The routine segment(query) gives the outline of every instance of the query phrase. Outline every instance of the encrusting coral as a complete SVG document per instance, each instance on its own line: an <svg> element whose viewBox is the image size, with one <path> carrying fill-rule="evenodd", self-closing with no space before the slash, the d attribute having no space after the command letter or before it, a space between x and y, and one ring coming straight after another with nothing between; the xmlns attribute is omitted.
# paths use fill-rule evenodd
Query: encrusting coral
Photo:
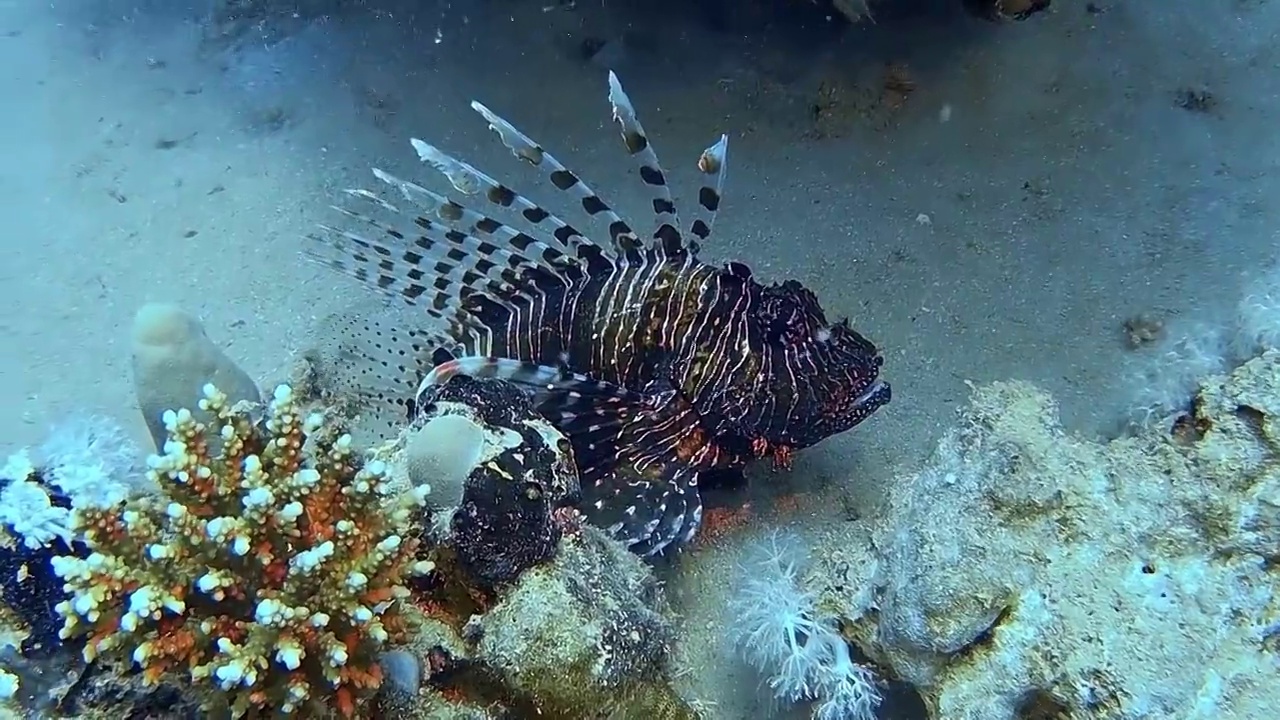
<svg viewBox="0 0 1280 720"><path fill-rule="evenodd" d="M209 428L185 409L164 413L168 439L159 455L149 458L149 474L161 492L105 509L76 509L72 528L84 537L91 554L55 558L54 569L65 581L69 598L56 608L65 618L64 637L85 636L85 659L114 656L137 664L148 682L192 679L211 710L252 717L297 713L308 717L362 714L363 704L382 682L378 653L406 633L400 601L409 594L404 584L411 576L432 572L432 563L418 559L418 541L408 536L429 490L424 484L392 497L383 462L362 460L341 428L318 412L302 417L289 386L278 386L261 422L254 419L255 406L245 401L231 407L225 394L207 384L199 408L211 417Z"/></svg>

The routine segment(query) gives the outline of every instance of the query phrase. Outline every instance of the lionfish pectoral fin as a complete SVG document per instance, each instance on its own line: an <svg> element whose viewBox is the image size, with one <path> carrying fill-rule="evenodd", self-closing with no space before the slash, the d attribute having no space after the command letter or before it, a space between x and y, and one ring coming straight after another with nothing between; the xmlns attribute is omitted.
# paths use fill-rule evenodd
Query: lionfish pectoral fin
<svg viewBox="0 0 1280 720"><path fill-rule="evenodd" d="M692 538L701 523L702 507L698 482L699 472L714 465L718 458L718 451L703 428L697 411L677 392L667 391L646 397L643 405L632 412L619 433L612 438L611 452L578 452L578 458L587 513L597 523L642 556L651 556L684 543ZM581 446L575 441L575 452Z"/></svg>
<svg viewBox="0 0 1280 720"><path fill-rule="evenodd" d="M462 356L447 359L434 366L422 379L416 392L420 397L430 386L443 384L456 375L507 380L524 388L532 398L535 410L570 438L615 437L626 423L641 410L646 396L618 385L573 372L564 367L525 362L516 359L479 356Z"/></svg>
<svg viewBox="0 0 1280 720"><path fill-rule="evenodd" d="M692 467L672 457L664 461L655 462L626 457L583 487L583 512L591 522L604 529L634 552L643 557L651 557L678 547L692 539L701 523L702 507L696 472Z"/></svg>

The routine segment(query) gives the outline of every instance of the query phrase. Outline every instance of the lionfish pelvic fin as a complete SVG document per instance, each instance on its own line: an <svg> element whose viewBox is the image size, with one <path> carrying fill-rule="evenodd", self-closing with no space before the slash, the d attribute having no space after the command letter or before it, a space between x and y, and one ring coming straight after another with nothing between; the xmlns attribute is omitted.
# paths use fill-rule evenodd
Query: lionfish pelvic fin
<svg viewBox="0 0 1280 720"><path fill-rule="evenodd" d="M609 474L606 481L600 482L590 489L584 488L584 512L592 522L603 528L635 554L647 558L663 554L670 549L676 549L692 540L701 525L703 509L698 483L698 472L683 463L669 462L640 469L633 461L624 458Z"/></svg>

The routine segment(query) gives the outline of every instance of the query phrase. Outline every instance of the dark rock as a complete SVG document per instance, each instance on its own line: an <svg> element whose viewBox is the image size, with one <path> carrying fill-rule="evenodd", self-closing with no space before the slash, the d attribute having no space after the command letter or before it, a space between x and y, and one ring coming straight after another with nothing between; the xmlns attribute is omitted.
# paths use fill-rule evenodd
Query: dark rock
<svg viewBox="0 0 1280 720"><path fill-rule="evenodd" d="M53 557L63 555L88 556L87 548L79 542L69 544L57 538L34 550L27 546L20 535L7 525L0 525L0 601L21 620L30 632L21 645L23 657L36 658L52 656L63 649L64 641L58 637L64 620L53 608L68 596L63 589L63 581L54 574L51 562ZM39 470L27 480L41 486L49 495L52 506L70 509L70 501L53 486L42 481ZM79 652L81 641L66 641L70 650ZM9 478L0 478L0 489L16 480Z"/></svg>
<svg viewBox="0 0 1280 720"><path fill-rule="evenodd" d="M972 14L985 19L994 21L1005 20L1024 20L1037 13L1048 9L1052 0L964 0L965 8Z"/></svg>
<svg viewBox="0 0 1280 720"><path fill-rule="evenodd" d="M489 433L501 434L506 440L494 444L497 450L472 470L465 482L461 501L451 520L449 545L455 550L460 567L475 586L489 591L514 581L527 569L552 559L562 534L551 514L557 507L577 501L578 492L577 476L569 442L535 412L527 395L518 386L498 379L476 379L458 375L442 386L430 389L419 398L418 420L428 419L444 414L465 414Z"/></svg>

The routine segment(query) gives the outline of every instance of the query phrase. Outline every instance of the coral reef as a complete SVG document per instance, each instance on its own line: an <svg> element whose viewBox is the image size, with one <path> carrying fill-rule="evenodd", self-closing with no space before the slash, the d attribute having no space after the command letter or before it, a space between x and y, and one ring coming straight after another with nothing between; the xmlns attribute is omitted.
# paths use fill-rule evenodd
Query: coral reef
<svg viewBox="0 0 1280 720"><path fill-rule="evenodd" d="M118 423L106 417L88 415L74 417L54 427L45 441L35 451L33 461L40 469L42 482L54 488L75 507L109 507L137 494L154 491L141 469L142 452Z"/></svg>
<svg viewBox="0 0 1280 720"><path fill-rule="evenodd" d="M374 454L386 462L391 482L408 486L423 482L450 488L431 495L432 558L437 568L430 582L414 586L419 631L393 659L399 681L380 699L387 713L413 718L559 717L580 718L607 716L648 720L693 717L691 707L672 691L665 669L672 634L664 600L651 569L624 547L589 525L570 506L577 498L578 483L571 448L564 437L534 411L526 393L506 381L459 376L425 394L413 425ZM425 679L415 696L409 656L418 659Z"/></svg>
<svg viewBox="0 0 1280 720"><path fill-rule="evenodd" d="M134 375L143 415L160 419L159 452L142 464L121 430L95 417L69 424L33 453L18 453L3 469L0 568L6 570L3 603L26 636L21 653L0 650L0 689L12 688L11 706L40 717L340 716L425 718L612 717L651 720L693 718L693 708L672 690L666 666L672 634L664 600L650 568L571 510L580 490L571 448L566 439L534 411L524 391L504 381L458 377L426 394L396 439L367 451L358 450L341 418L348 405L325 387L321 373L305 399L281 385L264 407L253 382L209 341L194 318L166 305L139 312ZM189 409L158 411L162 403L186 403ZM230 378L234 395L208 380ZM304 404L323 398L323 411Z"/></svg>
<svg viewBox="0 0 1280 720"><path fill-rule="evenodd" d="M1010 720L1046 716L1113 720L1145 718L1259 718L1272 714L1280 619L1276 559L1280 557L1280 352L1271 351L1230 373L1203 380L1192 411L1177 424L1178 432L1154 432L1102 443L1071 436L1061 428L1052 398L1024 382L999 382L978 389L958 428L947 436L927 466L887 484L888 508L874 519L830 527L815 548L809 588L845 618L844 631L886 674L911 682L924 694L934 719Z"/></svg>
<svg viewBox="0 0 1280 720"><path fill-rule="evenodd" d="M11 624L23 637L17 642L24 656L44 657L56 651L62 644L59 635L63 619L51 608L63 598L62 584L52 571L51 561L54 557L71 554L83 549L73 538L71 527L71 501L46 482L47 473L36 468L26 450L12 455L0 470L0 576L7 579L0 593Z"/></svg>
<svg viewBox="0 0 1280 720"><path fill-rule="evenodd" d="M321 717L335 709L350 717L382 681L377 654L389 642L406 633L400 601L409 594L404 582L431 570L430 563L417 558L417 540L408 534L428 488L412 487L397 497L389 497L383 462L364 462L341 429L320 414L302 416L287 385L278 387L261 423L255 420L251 403L230 404L226 395L207 384L200 407L213 422L208 427L187 410L169 411L163 417L168 438L161 454L149 458L149 476L160 488L159 496L138 498L108 509L80 508L73 512L73 530L82 536L91 554L54 559L54 570L64 578L71 596L56 607L66 617L64 636L86 636L85 659L108 655L132 659L148 682L188 675L202 691L206 705L237 715L266 715L297 710Z"/></svg>
<svg viewBox="0 0 1280 720"><path fill-rule="evenodd" d="M1143 347L1129 363L1130 384L1135 390L1132 424L1142 429L1168 423L1177 415L1188 411L1202 379L1211 375L1222 374L1269 350L1280 349L1280 266L1271 266L1247 282L1235 312L1225 317L1213 317L1184 320L1164 329L1161 337Z"/></svg>

